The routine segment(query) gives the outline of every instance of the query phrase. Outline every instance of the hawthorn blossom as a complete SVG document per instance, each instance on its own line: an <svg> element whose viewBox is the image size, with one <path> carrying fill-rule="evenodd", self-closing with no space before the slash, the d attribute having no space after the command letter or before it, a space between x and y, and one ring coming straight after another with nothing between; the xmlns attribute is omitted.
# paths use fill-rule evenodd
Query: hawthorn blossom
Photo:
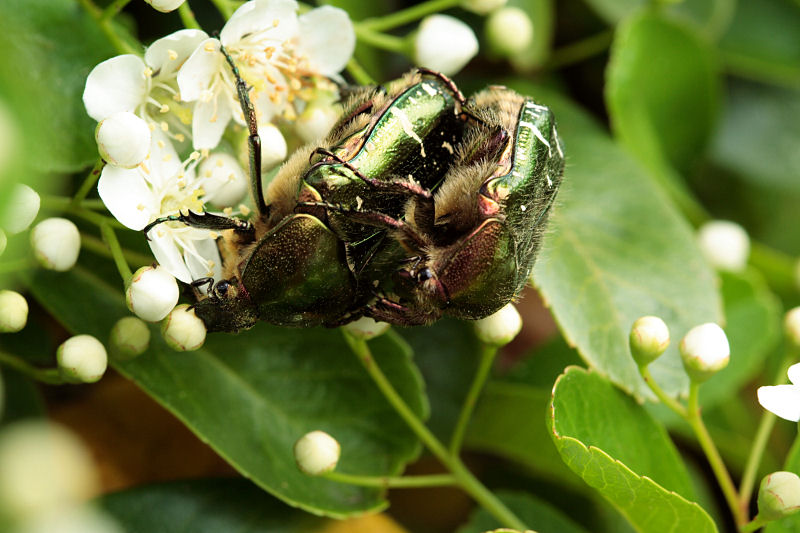
<svg viewBox="0 0 800 533"><path fill-rule="evenodd" d="M101 198L114 217L129 229L142 230L148 224L159 218L188 211L203 212L204 178L196 175L195 168L201 156L198 152L193 152L186 161L181 162L171 142L160 130L155 130L149 157L135 169L129 169L107 165L103 170L98 183L98 191ZM148 231L149 244L156 259L171 275L186 283L207 276L219 278L221 261L215 240L216 234L206 229L194 228L179 222L164 222Z"/></svg>
<svg viewBox="0 0 800 533"><path fill-rule="evenodd" d="M788 370L788 375L791 385L762 386L757 391L758 402L767 410L784 419L797 422L800 421L800 363L791 366Z"/></svg>
<svg viewBox="0 0 800 533"><path fill-rule="evenodd" d="M177 77L181 99L194 102L192 133L195 149L215 148L231 118L244 126L245 122L238 100L234 75L219 47L223 45L234 61L242 78L251 89L250 97L256 109L257 120L263 124L280 115L293 121L306 102L313 100L318 87L327 92L332 84L324 78L334 77L342 70L352 55L355 44L355 35L352 23L344 10L325 5L297 17L298 4L293 0L253 0L243 4L231 17L221 31L219 39L211 38L203 40L181 68Z"/></svg>

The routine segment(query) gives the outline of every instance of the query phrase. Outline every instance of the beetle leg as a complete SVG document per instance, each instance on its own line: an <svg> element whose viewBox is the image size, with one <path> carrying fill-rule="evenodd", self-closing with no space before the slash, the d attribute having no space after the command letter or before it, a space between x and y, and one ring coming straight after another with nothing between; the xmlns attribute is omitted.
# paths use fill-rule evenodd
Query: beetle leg
<svg viewBox="0 0 800 533"><path fill-rule="evenodd" d="M199 213L189 211L186 213L182 213L159 218L144 227L143 231L149 240L148 234L153 227L164 222L177 221L192 227L221 231L228 229L234 230L237 234L245 236L253 241L255 230L251 223L237 219L212 214L207 212Z"/></svg>
<svg viewBox="0 0 800 533"><path fill-rule="evenodd" d="M402 326L408 326L427 325L432 323L439 318L439 313L428 311L415 310L392 301L385 298L380 298L372 305L368 305L365 310L365 315L377 321L381 321Z"/></svg>
<svg viewBox="0 0 800 533"><path fill-rule="evenodd" d="M457 100L462 106L465 104L466 100L464 96L455 84L450 78L443 74L434 70L422 67L417 67L417 73L433 76L441 80L453 93Z"/></svg>
<svg viewBox="0 0 800 533"><path fill-rule="evenodd" d="M206 294L210 295L214 282L214 277L204 277L192 281L190 284L195 291L201 292L200 288L204 285L207 285Z"/></svg>

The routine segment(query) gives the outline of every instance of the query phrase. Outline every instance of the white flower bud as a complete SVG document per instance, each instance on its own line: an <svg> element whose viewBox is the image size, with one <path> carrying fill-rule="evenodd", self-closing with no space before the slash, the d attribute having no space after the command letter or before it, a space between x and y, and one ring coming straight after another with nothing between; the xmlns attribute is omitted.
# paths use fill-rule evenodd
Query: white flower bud
<svg viewBox="0 0 800 533"><path fill-rule="evenodd" d="M465 9L481 15L485 15L506 5L507 0L461 0L461 7Z"/></svg>
<svg viewBox="0 0 800 533"><path fill-rule="evenodd" d="M785 314L784 321L784 329L787 339L796 347L800 347L800 307L794 307Z"/></svg>
<svg viewBox="0 0 800 533"><path fill-rule="evenodd" d="M493 50L503 56L511 56L519 53L529 47L533 39L534 29L533 23L527 13L518 7L506 7L493 12L486 21L486 37Z"/></svg>
<svg viewBox="0 0 800 533"><path fill-rule="evenodd" d="M767 410L784 419L796 422L800 421L800 363L790 366L787 372L791 385L761 386L757 391L758 402Z"/></svg>
<svg viewBox="0 0 800 533"><path fill-rule="evenodd" d="M7 232L12 235L23 231L28 228L35 218L38 213L40 206L40 197L33 189L26 185L22 184L16 184L4 209L5 213L0 218L0 226Z"/></svg>
<svg viewBox="0 0 800 533"><path fill-rule="evenodd" d="M179 296L179 291L177 282L173 276L162 267L155 267L147 266L139 269L135 272L126 291L126 302L129 310L143 320L150 322L157 322L163 319L176 306Z"/></svg>
<svg viewBox="0 0 800 533"><path fill-rule="evenodd" d="M342 327L353 336L367 340L377 337L385 333L392 326L385 322L378 322L369 317L363 317L355 321L349 323Z"/></svg>
<svg viewBox="0 0 800 533"><path fill-rule="evenodd" d="M199 165L198 174L203 183L202 187L205 192L204 199L220 207L228 207L238 205L248 191L249 179L247 174L235 157L223 152L218 152L212 154Z"/></svg>
<svg viewBox="0 0 800 533"><path fill-rule="evenodd" d="M334 470L338 462L341 450L338 442L331 436L327 433L317 430L308 433L299 439L294 446L294 454L295 460L300 470L309 475L316 476L330 472Z"/></svg>
<svg viewBox="0 0 800 533"><path fill-rule="evenodd" d="M472 29L466 24L451 16L437 14L426 17L421 23L414 40L414 59L417 65L435 70L447 75L455 74L463 68L478 52L478 41Z"/></svg>
<svg viewBox="0 0 800 533"><path fill-rule="evenodd" d="M177 306L164 320L161 325L161 332L168 345L174 350L179 351L191 351L199 349L203 344L205 340L207 331L204 323L187 304L182 304Z"/></svg>
<svg viewBox="0 0 800 533"><path fill-rule="evenodd" d="M113 114L99 123L95 132L95 137L101 157L111 165L127 168L134 168L144 160L150 151L151 137L151 132L146 122L131 112L121 111Z"/></svg>
<svg viewBox="0 0 800 533"><path fill-rule="evenodd" d="M161 12L167 13L177 9L183 4L185 0L144 0L149 4L155 9Z"/></svg>
<svg viewBox="0 0 800 533"><path fill-rule="evenodd" d="M47 509L43 512L28 518L13 533L125 533L116 521L98 508L88 505L74 505Z"/></svg>
<svg viewBox="0 0 800 533"><path fill-rule="evenodd" d="M3 254L7 246L7 237L5 233L1 228L0 231L0 257Z"/></svg>
<svg viewBox="0 0 800 533"><path fill-rule="evenodd" d="M113 327L110 334L110 345L113 354L121 356L124 359L132 358L142 354L148 348L150 340L150 330L146 323L140 319L135 317L124 317L118 321Z"/></svg>
<svg viewBox="0 0 800 533"><path fill-rule="evenodd" d="M26 300L20 293L9 290L0 290L0 332L5 333L12 333L20 331L25 327L28 315L28 305Z"/></svg>
<svg viewBox="0 0 800 533"><path fill-rule="evenodd" d="M337 121L340 115L339 111L331 104L326 103L324 104L311 104L303 111L294 123L296 131L303 141L310 142L320 139L326 136Z"/></svg>
<svg viewBox="0 0 800 533"><path fill-rule="evenodd" d="M288 152L286 141L282 133L274 124L266 123L259 126L258 130L261 144L261 168L262 172L267 172L285 160ZM243 168L249 168L249 153L248 136L246 132L241 136L241 143L238 150L239 160Z"/></svg>
<svg viewBox="0 0 800 533"><path fill-rule="evenodd" d="M655 360L662 355L669 345L670 341L669 331L667 326L661 318L653 316L645 316L636 320L633 325L630 333L629 342L632 355L637 364L641 366L645 366Z"/></svg>
<svg viewBox="0 0 800 533"><path fill-rule="evenodd" d="M107 368L107 354L105 348L101 342L91 335L78 335L68 339L60 345L57 351L57 358L60 374L67 381L78 383L92 383L98 381L103 375Z"/></svg>
<svg viewBox="0 0 800 533"><path fill-rule="evenodd" d="M749 236L742 226L729 221L716 220L705 223L698 231L697 239L700 249L707 261L716 269L738 272L742 271L746 266L749 254L750 246Z"/></svg>
<svg viewBox="0 0 800 533"><path fill-rule="evenodd" d="M800 510L800 477L795 473L783 471L778 471L765 476L760 485L758 496L758 516L764 520L769 521L777 520L790 515Z"/></svg>
<svg viewBox="0 0 800 533"><path fill-rule="evenodd" d="M76 225L69 220L59 217L46 219L38 223L31 231L30 238L35 257L44 268L57 271L67 271L75 265L80 251L81 244L79 231Z"/></svg>
<svg viewBox="0 0 800 533"><path fill-rule="evenodd" d="M707 380L714 374L728 365L730 357L730 349L728 340L721 327L713 323L706 323L691 329L681 341L679 348L685 369L691 380L696 383L701 383Z"/></svg>
<svg viewBox="0 0 800 533"><path fill-rule="evenodd" d="M486 344L496 346L501 346L510 342L521 331L522 325L522 320L520 315L513 304L509 303L494 314L482 319L475 321L474 325L477 336L479 340Z"/></svg>
<svg viewBox="0 0 800 533"><path fill-rule="evenodd" d="M35 516L46 510L81 502L95 495L99 488L98 478L89 453L83 444L71 432L59 425L47 421L33 420L13 423L0 430L0 505L6 513L19 518Z"/></svg>

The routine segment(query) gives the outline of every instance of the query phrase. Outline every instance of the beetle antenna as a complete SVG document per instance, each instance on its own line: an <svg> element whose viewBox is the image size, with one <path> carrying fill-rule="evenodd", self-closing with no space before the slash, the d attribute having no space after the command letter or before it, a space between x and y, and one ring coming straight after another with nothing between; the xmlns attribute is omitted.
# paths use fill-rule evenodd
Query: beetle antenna
<svg viewBox="0 0 800 533"><path fill-rule="evenodd" d="M249 148L249 168L251 187L257 212L261 216L268 214L268 207L265 202L261 177L261 141L258 132L256 112L248 93L248 86L241 76L239 70L232 57L220 42L220 50L231 68L236 81L238 99L249 130L248 144Z"/></svg>

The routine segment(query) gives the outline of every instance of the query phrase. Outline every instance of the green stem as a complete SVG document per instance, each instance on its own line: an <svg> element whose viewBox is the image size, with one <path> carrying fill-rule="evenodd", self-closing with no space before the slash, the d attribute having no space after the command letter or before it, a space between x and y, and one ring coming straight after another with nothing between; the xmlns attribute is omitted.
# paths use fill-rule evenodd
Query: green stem
<svg viewBox="0 0 800 533"><path fill-rule="evenodd" d="M132 277L133 273L127 263L119 242L113 230L109 224L103 224L100 228L103 237L111 252L113 259L122 278L124 284L128 283Z"/></svg>
<svg viewBox="0 0 800 533"><path fill-rule="evenodd" d="M404 37L400 37L380 32L363 25L357 24L355 27L355 32L358 40L377 48L405 55L411 51L410 41Z"/></svg>
<svg viewBox="0 0 800 533"><path fill-rule="evenodd" d="M449 474L426 475L412 476L364 476L347 474L334 471L323 475L328 480L359 486L382 488L414 488L448 486L457 484L456 478Z"/></svg>
<svg viewBox="0 0 800 533"><path fill-rule="evenodd" d="M31 260L26 258L13 261L3 261L0 265L0 275L23 271L35 268L39 265Z"/></svg>
<svg viewBox="0 0 800 533"><path fill-rule="evenodd" d="M100 20L102 22L110 21L112 19L131 1L129 0L113 0L106 8L102 13Z"/></svg>
<svg viewBox="0 0 800 533"><path fill-rule="evenodd" d="M418 20L428 15L459 6L462 0L430 0L410 7L384 16L366 19L358 24L377 31L383 31L392 29Z"/></svg>
<svg viewBox="0 0 800 533"><path fill-rule="evenodd" d="M364 85L376 85L377 83L375 79L354 59L356 58L351 58L347 64L347 70L356 82L357 84Z"/></svg>
<svg viewBox="0 0 800 533"><path fill-rule="evenodd" d="M345 339L364 367L386 399L427 448L447 467L456 479L459 485L502 524L507 527L520 530L527 529L522 521L517 517L467 469L458 457L450 454L445 447L421 421L400 396L378 366L371 353L366 341L353 336L346 331L342 330Z"/></svg>
<svg viewBox="0 0 800 533"><path fill-rule="evenodd" d="M99 255L113 259L114 257L109 247L104 241L86 233L81 233L81 246L90 251ZM132 265L136 268L142 266L152 264L155 258L128 249L122 248L122 252L128 265Z"/></svg>
<svg viewBox="0 0 800 533"><path fill-rule="evenodd" d="M39 382L50 384L62 384L66 382L60 377L58 369L41 369L34 366L18 356L10 354L0 351L0 363L10 367Z"/></svg>
<svg viewBox="0 0 800 533"><path fill-rule="evenodd" d="M781 251L776 250L758 242L752 242L749 262L763 274L772 289L781 294L790 295L794 297L797 291L795 277L796 259Z"/></svg>
<svg viewBox="0 0 800 533"><path fill-rule="evenodd" d="M189 5L188 0L179 6L178 11L180 17L186 29L202 29L196 19L194 14Z"/></svg>
<svg viewBox="0 0 800 533"><path fill-rule="evenodd" d="M650 372L647 366L640 366L639 369L640 373L648 386L658 399L679 416L683 418L687 418L687 409L672 397L666 394L663 390L657 383Z"/></svg>
<svg viewBox="0 0 800 533"><path fill-rule="evenodd" d="M712 439L701 417L699 403L699 384L692 382L690 387L686 418L693 430L706 456L736 523L739 528L748 521L745 511L739 506L739 498L736 488Z"/></svg>
<svg viewBox="0 0 800 533"><path fill-rule="evenodd" d="M41 198L41 205L42 209L62 212L74 215L90 222L100 227L104 224L108 224L117 229L128 229L115 219L86 209L82 204L76 207L72 206L72 199L67 197L47 196L42 195Z"/></svg>
<svg viewBox="0 0 800 533"><path fill-rule="evenodd" d="M600 54L607 50L613 39L613 30L606 30L586 38L553 51L545 65L545 69L550 70L555 70L575 64Z"/></svg>
<svg viewBox="0 0 800 533"><path fill-rule="evenodd" d="M103 11L90 0L77 0L83 7L95 20L100 28L114 47L122 54L130 54L141 55L141 50L136 49L125 41L116 33L112 24L112 20L103 20Z"/></svg>
<svg viewBox="0 0 800 533"><path fill-rule="evenodd" d="M101 158L95 164L90 172L84 180L79 189L71 200L71 207L79 207L82 201L85 199L89 192L94 186L98 180L105 163Z"/></svg>
<svg viewBox="0 0 800 533"><path fill-rule="evenodd" d="M226 20L230 19L234 11L230 3L226 0L211 0L214 5L215 5L217 9L224 18Z"/></svg>
<svg viewBox="0 0 800 533"><path fill-rule="evenodd" d="M766 525L770 521L762 519L761 515L757 516L751 521L739 527L739 533L747 533L755 531Z"/></svg>
<svg viewBox="0 0 800 533"><path fill-rule="evenodd" d="M498 350L498 346L483 345L478 369L474 377L471 385L464 402L451 439L449 450L452 455L457 456L460 452L465 432L472 415L473 411L488 376L490 372Z"/></svg>

